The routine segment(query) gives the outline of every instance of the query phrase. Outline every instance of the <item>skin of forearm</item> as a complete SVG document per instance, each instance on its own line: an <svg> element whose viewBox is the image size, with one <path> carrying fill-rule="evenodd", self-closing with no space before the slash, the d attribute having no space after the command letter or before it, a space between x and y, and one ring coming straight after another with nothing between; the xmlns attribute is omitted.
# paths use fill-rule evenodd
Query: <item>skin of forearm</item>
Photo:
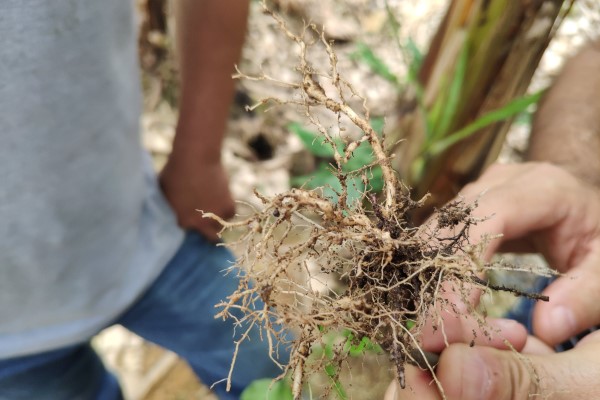
<svg viewBox="0 0 600 400"><path fill-rule="evenodd" d="M180 109L179 121L173 147L174 155L204 162L220 162L220 149L234 92L234 83L231 76L235 65L239 59L246 32L249 2L245 0L176 0L175 4L177 47L181 80Z"/></svg>
<svg viewBox="0 0 600 400"><path fill-rule="evenodd" d="M600 187L600 41L586 45L573 59L569 60L549 91L544 97L534 119L528 154L528 159L534 161L547 161L561 166L586 181Z"/></svg>

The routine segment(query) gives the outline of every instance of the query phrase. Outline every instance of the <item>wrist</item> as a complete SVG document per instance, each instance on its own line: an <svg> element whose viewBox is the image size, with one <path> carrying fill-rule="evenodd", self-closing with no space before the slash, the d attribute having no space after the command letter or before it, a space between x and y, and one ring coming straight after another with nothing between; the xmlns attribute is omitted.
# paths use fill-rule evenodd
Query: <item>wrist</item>
<svg viewBox="0 0 600 400"><path fill-rule="evenodd" d="M166 173L177 175L184 175L191 176L204 173L206 171L213 171L218 168L222 168L221 158L219 149L212 152L205 151L204 149L196 149L192 147L187 147L180 150L174 149L170 155L164 168L163 169L163 173L168 172Z"/></svg>
<svg viewBox="0 0 600 400"><path fill-rule="evenodd" d="M184 125L180 124L177 128L176 135L173 144L172 152L169 159L177 160L180 163L192 165L207 165L212 164L217 165L221 163L221 149L223 133L224 128L207 125L201 126L193 124L188 124Z"/></svg>

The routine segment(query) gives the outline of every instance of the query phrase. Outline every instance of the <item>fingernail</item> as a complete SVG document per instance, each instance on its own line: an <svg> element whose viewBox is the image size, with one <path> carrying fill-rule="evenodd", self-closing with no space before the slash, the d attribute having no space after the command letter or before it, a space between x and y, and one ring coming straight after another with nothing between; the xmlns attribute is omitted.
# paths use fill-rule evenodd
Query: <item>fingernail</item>
<svg viewBox="0 0 600 400"><path fill-rule="evenodd" d="M490 372L482 357L478 353L474 348L473 351L464 351L463 356L462 368L463 370L463 380L462 384L464 400L480 400L487 399L488 397L491 384Z"/></svg>
<svg viewBox="0 0 600 400"><path fill-rule="evenodd" d="M559 337L559 341L564 339L576 333L576 322L574 314L571 309L564 306L558 306L552 310L550 316L550 321L552 330L555 336Z"/></svg>

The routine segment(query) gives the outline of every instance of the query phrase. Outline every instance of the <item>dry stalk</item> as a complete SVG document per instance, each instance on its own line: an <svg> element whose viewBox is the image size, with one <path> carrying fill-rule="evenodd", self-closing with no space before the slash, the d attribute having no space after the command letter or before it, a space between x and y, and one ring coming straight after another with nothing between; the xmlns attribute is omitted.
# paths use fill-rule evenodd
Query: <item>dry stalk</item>
<svg viewBox="0 0 600 400"><path fill-rule="evenodd" d="M470 214L476 205L457 200L438 210L436 217L420 227L413 226L408 216L410 211L423 205L425 199L414 201L409 197L407 188L397 178L380 138L371 127L365 102L338 72L336 55L331 45L314 25L307 25L300 36L292 33L281 18L265 7L265 11L273 16L282 32L299 46L298 82L281 82L265 74L252 77L238 71L236 78L259 80L287 86L296 90L299 95L292 100L266 99L260 103L292 104L303 108L307 117L317 128L335 151L333 168L343 187L335 203L318 191L294 189L270 198L255 193L265 206L243 221L227 222L210 213L204 215L218 220L227 229L243 227L244 232L239 240L245 251L234 268L241 280L238 289L219 305L219 318L235 318L244 331L239 343L245 339L252 326L260 326L275 360L280 345L291 345L291 359L283 368L282 376L290 372L295 400L299 398L308 375L328 363L340 365L349 354L343 346L334 347L335 358L309 364L307 360L314 346L321 344L325 333L343 329L349 330L357 342L366 337L387 351L396 368L396 374L401 386L405 387L404 367L419 350L419 336L428 317L440 322L436 328L443 328L443 319L431 313L458 309L445 295L442 283L450 282L466 298L472 287L487 288L487 283L478 277L491 266L480 261L481 247L468 244L469 228L479 221ZM348 175L341 169L358 145L368 140L383 172L384 185L383 200L367 192L363 194L363 201L352 205L347 203ZM332 131L321 124L311 110L322 106L340 117L345 116L365 133L359 139L349 142L341 152L336 148ZM308 47L321 44L330 60L329 71L315 71L308 59ZM343 282L343 290L314 290L315 272ZM347 97L360 98L363 105L362 115L351 108L346 101ZM370 169L368 165L359 172L365 182ZM309 264L319 266L320 271L310 271ZM330 93L319 83L327 80ZM289 331L296 333L294 339L289 339Z"/></svg>

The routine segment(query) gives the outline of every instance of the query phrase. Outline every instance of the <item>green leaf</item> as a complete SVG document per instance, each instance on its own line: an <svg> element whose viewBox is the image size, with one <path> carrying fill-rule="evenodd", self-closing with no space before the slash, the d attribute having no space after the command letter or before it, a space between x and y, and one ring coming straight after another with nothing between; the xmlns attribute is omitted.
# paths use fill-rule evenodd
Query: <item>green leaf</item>
<svg viewBox="0 0 600 400"><path fill-rule="evenodd" d="M418 74L424 60L423 53L419 49L413 39L409 37L406 43L406 48L410 56L408 79L410 83L416 84L420 85L418 81Z"/></svg>
<svg viewBox="0 0 600 400"><path fill-rule="evenodd" d="M468 57L469 54L467 44L465 44L462 49L448 90L447 98L443 100L444 106L440 118L440 119L433 124L433 140L442 137L447 133L458 108L458 105L461 98L462 89L466 72Z"/></svg>
<svg viewBox="0 0 600 400"><path fill-rule="evenodd" d="M331 177L335 177L331 168L328 163L324 162L320 162L318 165L317 170L312 174L298 176L290 178L290 184L295 187L303 186L308 189L315 189L332 183Z"/></svg>
<svg viewBox="0 0 600 400"><path fill-rule="evenodd" d="M473 122L449 136L431 145L427 152L431 156L438 155L459 141L464 139L472 135L481 129L495 123L512 117L526 110L529 106L538 102L542 95L542 90L534 94L516 99L500 109L492 111L482 116Z"/></svg>
<svg viewBox="0 0 600 400"><path fill-rule="evenodd" d="M240 400L293 400L293 395L292 390L289 384L282 380L273 382L272 379L260 379L252 382L241 394Z"/></svg>
<svg viewBox="0 0 600 400"><path fill-rule="evenodd" d="M350 177L346 179L347 187L347 198L346 202L349 208L352 209L358 205L361 201L365 190L364 185L360 177Z"/></svg>
<svg viewBox="0 0 600 400"><path fill-rule="evenodd" d="M312 180L308 182L307 186L311 189L322 188L323 192L323 196L332 202L337 203L339 196L338 194L341 193L342 188L341 184L339 180L334 174L328 165L322 162L319 169L315 174Z"/></svg>
<svg viewBox="0 0 600 400"><path fill-rule="evenodd" d="M348 172L355 171L374 162L375 158L373 154L372 148L369 142L365 141L360 144L354 151L347 163L343 167L344 171ZM375 117L369 121L371 126L380 137L382 136L385 123L385 119L382 117Z"/></svg>
<svg viewBox="0 0 600 400"><path fill-rule="evenodd" d="M382 136L384 127L385 125L385 118L383 117L374 117L370 119L370 125L376 133L380 136Z"/></svg>
<svg viewBox="0 0 600 400"><path fill-rule="evenodd" d="M290 184L295 187L305 186L308 190L322 187L324 196L335 203L338 199L338 193L341 193L342 187L334 169L326 162L321 162L313 174L291 177ZM324 143L320 134L305 129L298 123L289 124L289 129L294 132L314 155L325 158L334 158L333 147L328 143ZM373 163L375 159L370 142L364 141L356 148L349 159L342 167L342 172L351 173ZM347 181L347 203L351 208L362 199L365 188L364 184L359 176L348 176ZM383 186L382 169L378 166L373 166L368 174L370 190L377 192L382 190ZM378 133L382 134L385 121L381 116L370 120L372 128ZM345 144L341 140L335 143L341 153Z"/></svg>
<svg viewBox="0 0 600 400"><path fill-rule="evenodd" d="M408 65L408 74L407 81L415 86L418 92L422 92L422 88L418 80L418 74L424 60L424 56L414 41L411 37L408 38L405 44L402 44L399 32L401 27L400 23L395 16L389 3L388 0L385 0L385 9L386 7L387 20L391 28L392 34L398 48L403 55L405 61Z"/></svg>
<svg viewBox="0 0 600 400"><path fill-rule="evenodd" d="M372 342L369 338L365 336L361 340L358 345L350 345L348 351L351 357L356 357L361 356L368 352L373 352L377 354L383 353L382 348L378 345Z"/></svg>
<svg viewBox="0 0 600 400"><path fill-rule="evenodd" d="M384 182L383 175L383 171L380 166L376 166L371 169L370 173L367 173L368 182L370 186L368 189L373 192L380 192L383 190Z"/></svg>
<svg viewBox="0 0 600 400"><path fill-rule="evenodd" d="M411 330L416 324L417 323L413 320L408 319L405 323L406 328L409 330Z"/></svg>
<svg viewBox="0 0 600 400"><path fill-rule="evenodd" d="M528 110L525 110L525 111L517 115L515 119L515 124L529 126L533 125L532 124L533 117L533 113Z"/></svg>
<svg viewBox="0 0 600 400"><path fill-rule="evenodd" d="M340 381L338 380L337 379L334 383L334 387L338 396L341 400L347 400L348 398L346 393Z"/></svg>
<svg viewBox="0 0 600 400"><path fill-rule="evenodd" d="M441 119L441 115L443 111L445 104L444 98L440 98L436 101L435 101L431 107L425 112L426 120L426 136L425 147L429 147L433 140L436 135L436 131L435 129L437 122Z"/></svg>
<svg viewBox="0 0 600 400"><path fill-rule="evenodd" d="M342 333L342 336L346 338L343 349L344 352L348 352L349 355L354 357L363 355L366 351L372 351L378 354L383 352L382 348L378 345L372 342L370 338L365 336L356 344L354 335L349 329L345 329Z"/></svg>
<svg viewBox="0 0 600 400"><path fill-rule="evenodd" d="M312 177L312 175L301 175L299 176L294 176L290 178L290 185L293 187L301 187L307 183L308 182L309 182Z"/></svg>
<svg viewBox="0 0 600 400"><path fill-rule="evenodd" d="M352 354L353 348L354 350L357 346L353 344L354 340L354 334L348 329L344 329L343 333L342 331L342 336L346 338L346 340L343 347L343 352Z"/></svg>
<svg viewBox="0 0 600 400"><path fill-rule="evenodd" d="M340 381L336 378L338 375L338 370L336 366L332 364L325 365L325 371L329 378L333 380L333 385L339 398L343 400L347 400L347 395Z"/></svg>
<svg viewBox="0 0 600 400"><path fill-rule="evenodd" d="M397 85L398 81L397 77L390 71L389 67L385 64L383 60L376 56L370 47L364 43L360 42L356 44L356 52L352 53L352 57L364 63L376 74L388 81L393 83Z"/></svg>
<svg viewBox="0 0 600 400"><path fill-rule="evenodd" d="M333 364L329 364L325 366L325 370L326 374L330 377L335 377L337 373L337 369Z"/></svg>
<svg viewBox="0 0 600 400"><path fill-rule="evenodd" d="M370 143L368 142L362 142L354 151L348 162L343 165L343 170L347 172L355 171L365 166L371 164L375 160Z"/></svg>
<svg viewBox="0 0 600 400"><path fill-rule="evenodd" d="M363 355L368 344L370 344L370 341L368 337L363 337L359 343L358 345L351 345L349 350L349 354L354 357L360 356Z"/></svg>
<svg viewBox="0 0 600 400"><path fill-rule="evenodd" d="M385 0L385 5L387 16L387 20L391 28L393 36L400 51L403 51L403 48L401 44L400 37L400 30L401 26L400 23L394 14L389 4L388 0Z"/></svg>
<svg viewBox="0 0 600 400"><path fill-rule="evenodd" d="M417 157L415 159L411 164L410 171L411 181L416 182L420 181L426 169L427 164L427 160L429 156L428 152L424 152Z"/></svg>
<svg viewBox="0 0 600 400"><path fill-rule="evenodd" d="M304 128L300 123L293 122L288 125L288 129L298 136L308 150L314 155L318 157L329 158L333 158L335 153L332 145L326 141L322 134ZM340 139L334 139L334 143L339 153L341 153L345 147L344 142Z"/></svg>
<svg viewBox="0 0 600 400"><path fill-rule="evenodd" d="M292 184L304 184L306 188L313 189L322 188L323 192L323 196L332 202L337 203L339 199L339 195L342 191L342 187L341 183L330 166L326 162L321 162L315 174L292 178ZM350 176L346 179L347 187L347 203L350 208L354 207L356 203L362 199L362 194L365 190L363 182L359 177Z"/></svg>

